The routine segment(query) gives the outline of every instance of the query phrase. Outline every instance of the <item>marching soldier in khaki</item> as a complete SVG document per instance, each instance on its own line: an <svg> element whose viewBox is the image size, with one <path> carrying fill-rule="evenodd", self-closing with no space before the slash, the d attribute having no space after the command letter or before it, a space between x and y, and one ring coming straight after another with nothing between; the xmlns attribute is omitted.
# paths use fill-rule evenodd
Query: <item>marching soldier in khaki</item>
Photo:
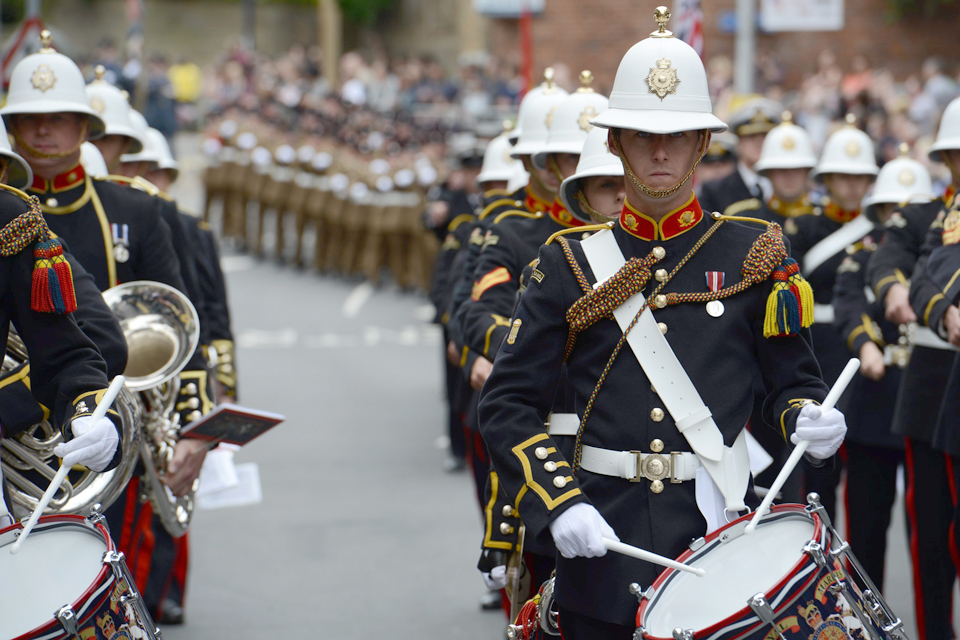
<svg viewBox="0 0 960 640"><path fill-rule="evenodd" d="M81 144L89 138L96 139L105 133L104 119L87 103L82 74L73 61L50 48L50 32L44 32L42 50L21 60L13 70L7 103L0 111L16 143L16 150L30 164L35 176L29 191L39 198L43 214L52 231L69 243L71 251L103 290L134 280L150 280L167 284L181 291L185 289L168 227L158 208L159 200L132 189L89 178L79 163ZM134 531L134 511L150 509L149 504L138 505L138 479L133 479L126 493L106 512L112 531L143 588L150 570L151 536L144 537L145 531ZM191 489L198 477L206 449L204 444L181 440L167 469L165 481L174 494L182 495ZM181 373L181 402L187 417L209 406L204 365L198 353ZM149 529L150 517L138 519ZM147 602L156 611L159 602ZM134 505L126 514L126 503Z"/></svg>

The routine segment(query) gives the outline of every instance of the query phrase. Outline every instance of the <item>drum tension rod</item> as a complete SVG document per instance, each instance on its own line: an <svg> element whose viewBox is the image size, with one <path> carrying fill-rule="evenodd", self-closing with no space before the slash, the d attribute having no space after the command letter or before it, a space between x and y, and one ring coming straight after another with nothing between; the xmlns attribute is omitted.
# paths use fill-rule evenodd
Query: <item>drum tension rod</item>
<svg viewBox="0 0 960 640"><path fill-rule="evenodd" d="M652 585L645 590L637 583L631 583L628 588L630 593L636 597L641 604L645 600L652 600L656 592Z"/></svg>
<svg viewBox="0 0 960 640"><path fill-rule="evenodd" d="M748 605L754 613L763 623L771 626L777 634L781 640L786 640L781 629L777 626L775 613L762 592L752 597L748 600Z"/></svg>
<svg viewBox="0 0 960 640"><path fill-rule="evenodd" d="M64 606L56 612L56 617L66 633L70 636L79 640L80 640L78 624L75 612L70 606Z"/></svg>
<svg viewBox="0 0 960 640"><path fill-rule="evenodd" d="M674 640L694 640L694 630L690 629L685 630L679 627L674 629L672 633Z"/></svg>

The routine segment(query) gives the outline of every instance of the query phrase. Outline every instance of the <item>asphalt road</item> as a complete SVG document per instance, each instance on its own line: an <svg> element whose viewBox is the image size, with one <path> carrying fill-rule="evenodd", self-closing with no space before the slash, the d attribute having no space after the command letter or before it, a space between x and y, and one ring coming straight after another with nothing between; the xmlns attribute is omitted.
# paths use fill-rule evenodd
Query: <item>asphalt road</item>
<svg viewBox="0 0 960 640"><path fill-rule="evenodd" d="M287 422L239 452L236 461L258 463L264 498L258 505L197 512L191 532L191 563L186 625L162 629L166 640L271 637L363 638L374 635L400 639L453 638L493 640L503 637L505 621L501 614L480 612L478 602L485 590L475 568L480 530L479 512L466 474L449 475L442 470L444 454L435 444L443 429L439 334L428 323L424 297L291 270L242 256L224 258L237 338L240 398L244 405L285 414ZM915 639L910 575L901 499L889 535L887 581L883 591ZM177 192L188 204L199 205L194 139L181 140L181 157L186 170Z"/></svg>

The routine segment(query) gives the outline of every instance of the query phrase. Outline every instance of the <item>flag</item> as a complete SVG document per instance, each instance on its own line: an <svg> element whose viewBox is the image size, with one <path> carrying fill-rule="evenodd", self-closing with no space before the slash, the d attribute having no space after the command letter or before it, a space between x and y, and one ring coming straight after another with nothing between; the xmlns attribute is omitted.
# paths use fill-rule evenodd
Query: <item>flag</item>
<svg viewBox="0 0 960 640"><path fill-rule="evenodd" d="M703 12L701 8L701 0L675 0L671 23L675 36L688 44L702 57L704 45L703 30Z"/></svg>

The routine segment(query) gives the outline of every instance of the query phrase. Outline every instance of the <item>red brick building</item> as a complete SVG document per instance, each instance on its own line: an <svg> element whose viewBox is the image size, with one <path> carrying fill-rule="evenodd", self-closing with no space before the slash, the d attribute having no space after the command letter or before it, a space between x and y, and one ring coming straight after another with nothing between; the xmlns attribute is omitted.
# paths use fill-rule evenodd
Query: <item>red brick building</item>
<svg viewBox="0 0 960 640"><path fill-rule="evenodd" d="M950 74L960 71L960 50L956 28L960 21L960 3L944 5L931 16L924 16L921 11L897 21L890 21L887 0L845 0L845 29L838 32L805 32L758 34L757 51L772 51L786 70L785 86L794 88L804 75L812 69L818 53L825 48L832 49L845 71L852 56L865 53L873 67L888 67L899 80L918 71L923 60L932 55L942 56ZM598 89L609 90L620 58L627 49L654 29L653 12L658 4L673 5L663 0L547 0L543 13L533 18L534 68L538 70L550 64L565 63L574 73L585 68L595 72ZM705 58L720 54L733 57L735 36L719 29L719 22L735 10L735 0L701 0L704 12ZM517 20L492 20L487 37L489 50L515 61L519 59L519 32Z"/></svg>

